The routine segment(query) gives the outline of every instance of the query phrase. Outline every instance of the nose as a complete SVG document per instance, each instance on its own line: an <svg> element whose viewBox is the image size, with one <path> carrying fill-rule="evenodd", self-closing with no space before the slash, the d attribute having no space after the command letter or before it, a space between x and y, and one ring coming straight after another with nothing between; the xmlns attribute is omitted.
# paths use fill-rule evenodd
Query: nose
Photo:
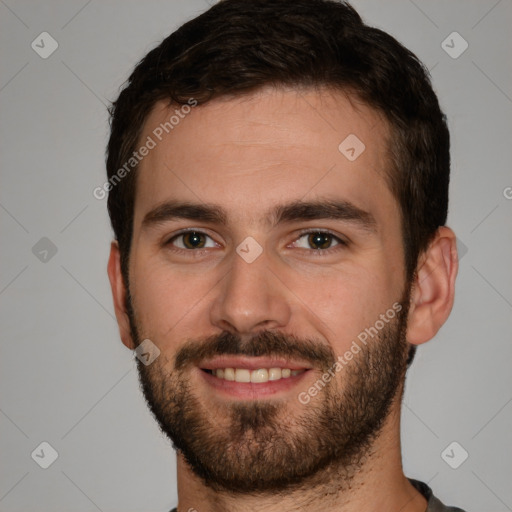
<svg viewBox="0 0 512 512"><path fill-rule="evenodd" d="M289 323L291 312L289 300L291 294L281 280L276 277L277 271L270 269L270 262L264 250L257 259L249 263L242 258L238 253L233 253L230 263L230 268L217 289L218 293L212 304L210 315L212 324L223 330L239 334L253 334L262 330L283 328Z"/></svg>

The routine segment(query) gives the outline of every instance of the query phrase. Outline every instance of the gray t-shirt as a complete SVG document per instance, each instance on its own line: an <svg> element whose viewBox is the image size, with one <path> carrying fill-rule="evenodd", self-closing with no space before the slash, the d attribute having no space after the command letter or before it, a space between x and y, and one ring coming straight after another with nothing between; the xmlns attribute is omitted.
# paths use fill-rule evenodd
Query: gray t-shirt
<svg viewBox="0 0 512 512"><path fill-rule="evenodd" d="M466 512L460 508L454 507L450 507L446 506L434 496L432 491L430 487L426 484L422 482L412 479L408 479L411 483L426 499L428 503L427 508L425 512ZM177 512L177 508L173 508L170 512Z"/></svg>
<svg viewBox="0 0 512 512"><path fill-rule="evenodd" d="M426 484L422 482L413 479L409 479L410 483L426 498L428 503L427 508L425 512L466 512L461 509L456 507L445 506L441 501L434 496L432 491L430 487Z"/></svg>

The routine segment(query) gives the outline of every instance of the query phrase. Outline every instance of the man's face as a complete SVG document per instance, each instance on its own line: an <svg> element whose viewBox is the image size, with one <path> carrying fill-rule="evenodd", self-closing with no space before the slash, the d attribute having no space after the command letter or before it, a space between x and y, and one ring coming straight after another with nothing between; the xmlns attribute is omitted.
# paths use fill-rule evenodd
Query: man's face
<svg viewBox="0 0 512 512"><path fill-rule="evenodd" d="M338 93L266 89L242 98L215 100L193 109L159 142L153 131L168 120L177 108L158 103L146 123L140 141L151 137L158 143L139 164L129 271L134 344L148 338L160 349L160 356L148 366L138 363L145 396L163 431L168 434L194 471L212 487L236 490L270 490L298 484L333 466L357 466L382 425L405 372L406 351L405 330L408 295L398 206L385 181L389 162L386 152L387 125L375 111ZM401 314L391 315L393 304L403 301ZM197 207L175 208L186 203ZM317 206L331 205L329 212ZM353 357L344 356L351 348Z"/></svg>

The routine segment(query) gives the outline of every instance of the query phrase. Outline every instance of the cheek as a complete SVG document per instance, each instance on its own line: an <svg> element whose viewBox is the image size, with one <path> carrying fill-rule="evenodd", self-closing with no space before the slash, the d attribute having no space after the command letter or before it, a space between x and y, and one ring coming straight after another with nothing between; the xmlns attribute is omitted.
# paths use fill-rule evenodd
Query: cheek
<svg viewBox="0 0 512 512"><path fill-rule="evenodd" d="M325 335L337 353L341 353L348 349L355 338L367 328L374 325L381 314L385 314L392 306L399 296L393 292L393 280L390 275L384 272L362 268L350 274L332 274L324 280L322 286L318 286L318 279L313 282L303 281L300 286L302 290L301 297L305 297L304 302L305 306L315 313L317 324L316 328Z"/></svg>
<svg viewBox="0 0 512 512"><path fill-rule="evenodd" d="M154 264L149 261L143 265L134 265L131 284L135 311L146 336L159 341L160 346L167 344L171 340L184 336L184 329L191 323L197 325L197 317L205 317L205 309L208 299L208 293L216 282L206 276L191 276Z"/></svg>

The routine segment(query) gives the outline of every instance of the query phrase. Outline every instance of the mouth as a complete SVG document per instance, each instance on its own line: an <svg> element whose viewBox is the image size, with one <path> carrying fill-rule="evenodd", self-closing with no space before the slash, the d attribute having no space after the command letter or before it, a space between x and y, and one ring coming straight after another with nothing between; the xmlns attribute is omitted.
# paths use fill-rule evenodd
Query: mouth
<svg viewBox="0 0 512 512"><path fill-rule="evenodd" d="M307 370L292 370L289 368L282 368L276 367L268 368L259 368L255 370L251 370L243 368L234 368L229 367L225 368L219 368L214 370L204 369L202 370L220 379L242 383L262 383L284 379L301 374Z"/></svg>
<svg viewBox="0 0 512 512"><path fill-rule="evenodd" d="M311 372L312 368L302 363L283 360L257 358L223 357L198 365L201 375L206 384L217 394L224 394L243 399L256 399L289 391L296 386L307 374Z"/></svg>

